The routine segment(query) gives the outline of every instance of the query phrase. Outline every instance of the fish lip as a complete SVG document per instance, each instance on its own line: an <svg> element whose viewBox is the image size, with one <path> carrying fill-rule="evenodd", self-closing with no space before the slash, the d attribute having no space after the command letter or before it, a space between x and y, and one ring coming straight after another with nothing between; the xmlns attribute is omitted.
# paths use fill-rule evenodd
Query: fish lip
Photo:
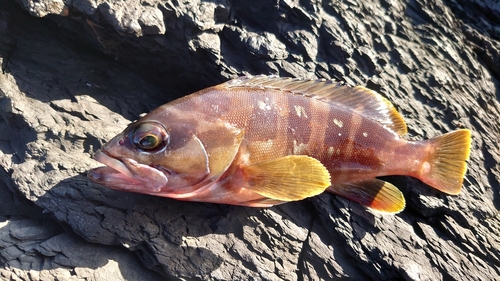
<svg viewBox="0 0 500 281"><path fill-rule="evenodd" d="M167 176L164 171L148 165L141 164L134 160L133 159L116 157L104 149L101 149L96 152L93 159L107 166L91 169L88 173L88 178L94 182L108 187L117 190L132 191L141 193L152 194L159 192L167 184L168 180Z"/></svg>
<svg viewBox="0 0 500 281"><path fill-rule="evenodd" d="M125 164L116 157L112 156L110 153L103 149L102 150L98 150L94 156L94 159L99 162L107 166L107 167L116 171L116 173L120 173L132 178L134 175L127 167ZM95 170L97 169L92 169Z"/></svg>

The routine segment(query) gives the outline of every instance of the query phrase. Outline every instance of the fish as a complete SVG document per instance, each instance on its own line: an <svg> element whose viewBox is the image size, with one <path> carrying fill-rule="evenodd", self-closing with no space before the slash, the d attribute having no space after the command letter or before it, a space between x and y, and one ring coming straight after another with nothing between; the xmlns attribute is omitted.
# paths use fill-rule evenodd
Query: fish
<svg viewBox="0 0 500 281"><path fill-rule="evenodd" d="M352 87L332 80L288 78L273 76L243 76L180 98L163 105L132 123L95 153L94 159L105 165L89 171L88 178L95 183L120 191L133 192L182 200L256 207L268 207L288 202L301 200L327 192L349 199L377 212L394 214L403 210L406 204L403 194L396 186L379 178L385 176L408 176L416 178L433 188L450 195L460 194L467 167L471 144L471 132L467 129L460 129L428 140L408 140L403 137L407 132L407 126L403 118L390 101L374 91L361 86Z"/></svg>

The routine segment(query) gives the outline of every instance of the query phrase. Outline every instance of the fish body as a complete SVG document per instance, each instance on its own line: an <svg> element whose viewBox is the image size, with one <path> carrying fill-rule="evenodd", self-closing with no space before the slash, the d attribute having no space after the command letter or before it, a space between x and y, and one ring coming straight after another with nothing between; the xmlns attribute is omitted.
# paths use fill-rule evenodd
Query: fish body
<svg viewBox="0 0 500 281"><path fill-rule="evenodd" d="M460 192L470 148L470 131L460 130L430 140L409 141L401 137L407 132L405 121L388 100L378 94L363 87L350 87L329 81L257 76L238 78L184 97L159 107L132 124L95 154L95 159L108 166L89 171L90 179L111 188L185 200L262 207L298 200L329 191L376 210L392 213L398 212L405 207L404 197L394 185L376 178L388 175L402 175L415 177L445 193L456 194Z"/></svg>

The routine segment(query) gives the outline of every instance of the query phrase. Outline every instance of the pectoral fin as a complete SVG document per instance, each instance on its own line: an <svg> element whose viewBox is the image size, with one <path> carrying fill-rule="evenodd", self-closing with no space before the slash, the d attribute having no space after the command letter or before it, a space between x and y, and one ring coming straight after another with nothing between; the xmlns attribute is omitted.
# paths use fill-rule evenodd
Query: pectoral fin
<svg viewBox="0 0 500 281"><path fill-rule="evenodd" d="M324 165L318 160L311 157L300 155L293 155L250 165L245 165L241 167L243 173L245 177L245 187L263 196L273 199L284 201L294 201L317 195L325 191L330 185L330 174Z"/></svg>
<svg viewBox="0 0 500 281"><path fill-rule="evenodd" d="M351 183L337 184L329 188L328 191L346 198L377 211L387 213L397 213L403 210L405 206L405 200L403 195L399 189L390 183L377 179Z"/></svg>

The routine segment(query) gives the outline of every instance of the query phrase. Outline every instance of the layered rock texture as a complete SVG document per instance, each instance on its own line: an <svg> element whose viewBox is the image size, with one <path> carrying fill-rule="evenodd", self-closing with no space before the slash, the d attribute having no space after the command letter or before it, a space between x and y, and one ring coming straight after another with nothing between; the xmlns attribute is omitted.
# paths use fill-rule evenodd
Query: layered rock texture
<svg viewBox="0 0 500 281"><path fill-rule="evenodd" d="M0 5L0 255L0 280L333 280L341 278L355 280L487 280L500 279L500 155L498 142L500 137L500 3L492 0L394 0L282 1L52 0L1 0ZM393 102L407 120L410 139L430 138L458 128L470 128L473 135L472 151L462 193L456 197L441 194L415 179L397 176L385 178L401 188L407 200L405 212L391 216L375 214L354 203L330 194L266 209L184 202L163 198L114 191L87 181L86 172L99 164L90 158L93 152L141 114L185 94L246 74L257 74L334 79L376 90Z"/></svg>

